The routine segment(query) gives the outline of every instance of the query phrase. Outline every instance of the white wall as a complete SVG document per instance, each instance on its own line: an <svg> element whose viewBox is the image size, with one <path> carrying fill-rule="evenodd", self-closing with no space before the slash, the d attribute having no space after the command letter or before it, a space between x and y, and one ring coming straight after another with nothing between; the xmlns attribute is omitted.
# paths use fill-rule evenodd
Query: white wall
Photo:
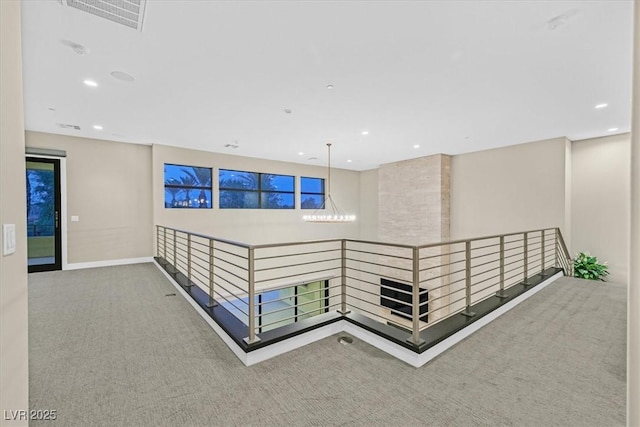
<svg viewBox="0 0 640 427"><path fill-rule="evenodd" d="M566 190L565 185L570 176L566 176L566 147L569 143L566 138L557 138L548 140L465 154L453 156L451 164L451 238L456 239L555 227L560 227L564 235L568 229L565 201Z"/></svg>
<svg viewBox="0 0 640 427"><path fill-rule="evenodd" d="M28 391L29 380L28 357L28 318L26 208L24 121L23 112L20 2L0 1L0 189L0 224L16 224L16 250L14 254L4 256L0 254L0 413L2 417L2 425L13 426L28 425L27 421L5 421L5 413L12 411L29 410Z"/></svg>
<svg viewBox="0 0 640 427"><path fill-rule="evenodd" d="M610 274L607 280L628 284L628 258L630 193L630 133L606 137L572 142L572 192L571 196L572 212L571 216L572 236L571 245L574 252L587 251L599 259L608 263Z"/></svg>
<svg viewBox="0 0 640 427"><path fill-rule="evenodd" d="M217 169L227 169L280 174L326 178L327 172L326 166L313 166L186 149L161 145L153 145L153 208L155 224L193 231L221 238L252 244L256 244L345 237L358 238L360 232L358 222L347 224L325 224L305 223L301 217L314 211L299 209L300 201L296 200L296 209L271 210L267 209L218 209ZM213 191L214 209L168 209L164 207L164 163L178 164L214 168ZM360 198L360 176L358 172L332 168L332 197L340 208L348 213L353 213L359 216Z"/></svg>

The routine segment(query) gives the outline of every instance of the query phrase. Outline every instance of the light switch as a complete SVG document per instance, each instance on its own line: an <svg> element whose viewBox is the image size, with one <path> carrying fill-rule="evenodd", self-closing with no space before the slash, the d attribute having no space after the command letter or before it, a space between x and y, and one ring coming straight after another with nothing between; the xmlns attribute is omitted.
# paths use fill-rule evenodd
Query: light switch
<svg viewBox="0 0 640 427"><path fill-rule="evenodd" d="M71 222L78 222L79 220L79 216L71 216Z"/></svg>
<svg viewBox="0 0 640 427"><path fill-rule="evenodd" d="M3 224L3 255L9 255L15 252L16 229L15 224Z"/></svg>

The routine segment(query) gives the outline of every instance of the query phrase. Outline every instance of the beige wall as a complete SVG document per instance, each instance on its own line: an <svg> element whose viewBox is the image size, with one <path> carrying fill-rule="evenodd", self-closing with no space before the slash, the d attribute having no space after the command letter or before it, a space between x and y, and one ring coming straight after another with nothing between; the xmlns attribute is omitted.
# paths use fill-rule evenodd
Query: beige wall
<svg viewBox="0 0 640 427"><path fill-rule="evenodd" d="M65 224L68 238L68 253L67 260L68 264L147 257L153 255L153 228L151 182L151 146L110 142L99 140L26 131L26 146L31 147L66 150L67 202L67 216ZM70 222L71 216L79 216L79 222Z"/></svg>
<svg viewBox="0 0 640 427"><path fill-rule="evenodd" d="M557 138L548 140L453 156L451 164L451 239L465 238L560 226L564 235L568 229L565 201L565 183L570 177L566 176L566 147L569 143L566 138Z"/></svg>
<svg viewBox="0 0 640 427"><path fill-rule="evenodd" d="M324 224L304 223L302 216L314 211L299 209L300 201L296 200L296 210L242 209L218 209L217 172L219 168L257 172L326 178L327 172L326 166L313 166L186 149L161 145L153 145L153 208L155 224L183 229L232 240L253 244L319 239L338 237L359 237L359 222L348 224ZM170 163L214 168L214 209L164 209L164 163ZM359 215L360 176L358 172L338 169L332 169L332 196L339 207L348 213Z"/></svg>
<svg viewBox="0 0 640 427"><path fill-rule="evenodd" d="M0 1L0 216L0 224L16 224L16 253L6 256L0 255L0 414L2 414L2 425L28 425L27 421L5 421L4 411L29 410L28 393L28 319L26 223L24 139L24 132L20 14L20 2Z"/></svg>
<svg viewBox="0 0 640 427"><path fill-rule="evenodd" d="M630 133L606 137L572 142L572 192L571 196L572 212L571 216L572 238L572 247L574 252L587 251L599 259L608 263L610 273L609 280L628 284L628 241L629 237L630 145Z"/></svg>
<svg viewBox="0 0 640 427"><path fill-rule="evenodd" d="M634 4L634 45L633 62L634 66L633 79L632 108L631 172L630 243L629 248L630 254L629 273L628 297L627 362L627 426L640 426L640 407L637 403L640 399L640 264L637 260L640 260L640 1L636 0Z"/></svg>

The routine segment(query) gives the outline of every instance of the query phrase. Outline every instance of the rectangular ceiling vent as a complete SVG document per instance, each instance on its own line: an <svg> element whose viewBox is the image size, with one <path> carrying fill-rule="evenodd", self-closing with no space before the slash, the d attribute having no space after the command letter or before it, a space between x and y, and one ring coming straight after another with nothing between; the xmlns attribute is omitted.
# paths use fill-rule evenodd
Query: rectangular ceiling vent
<svg viewBox="0 0 640 427"><path fill-rule="evenodd" d="M146 0L62 0L63 4L122 25L141 31L142 29Z"/></svg>
<svg viewBox="0 0 640 427"><path fill-rule="evenodd" d="M58 123L58 125L60 128L67 129L81 130L80 126L76 125L68 124Z"/></svg>

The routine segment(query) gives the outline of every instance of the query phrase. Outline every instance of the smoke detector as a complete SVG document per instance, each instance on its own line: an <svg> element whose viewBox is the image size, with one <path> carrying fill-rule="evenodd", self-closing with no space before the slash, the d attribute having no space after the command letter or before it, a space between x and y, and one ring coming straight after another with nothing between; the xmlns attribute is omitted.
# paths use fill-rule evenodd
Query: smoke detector
<svg viewBox="0 0 640 427"><path fill-rule="evenodd" d="M76 54L81 55L85 55L91 52L90 51L90 50L84 46L72 41L66 40L61 40L61 43L66 46L72 49Z"/></svg>

